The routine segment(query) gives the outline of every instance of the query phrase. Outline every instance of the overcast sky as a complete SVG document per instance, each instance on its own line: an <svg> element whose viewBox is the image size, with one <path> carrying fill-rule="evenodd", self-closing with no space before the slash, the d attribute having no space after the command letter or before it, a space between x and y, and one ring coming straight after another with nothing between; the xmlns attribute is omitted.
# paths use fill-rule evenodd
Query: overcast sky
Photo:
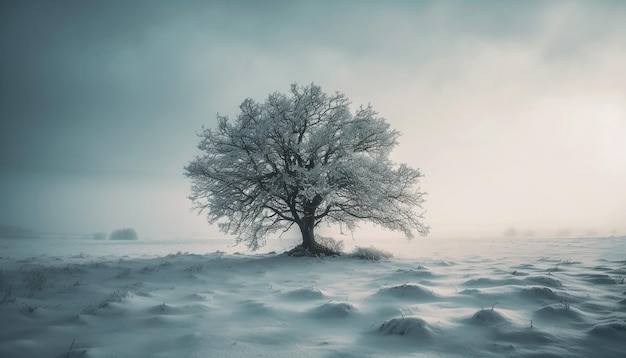
<svg viewBox="0 0 626 358"><path fill-rule="evenodd" d="M327 92L342 91L357 105L370 103L402 136L392 158L420 169L426 175L420 187L428 192L425 223L431 226L432 237L471 235L499 236L512 227L521 235L571 234L626 235L626 2L616 1L436 1L1 1L0 10L0 225L17 225L43 232L89 234L133 226L142 237L214 237L217 231L190 210L189 183L182 175L184 166L197 154L195 133L203 125L214 126L216 113L234 116L246 96L263 101L271 91L288 92L290 83L317 83Z"/></svg>

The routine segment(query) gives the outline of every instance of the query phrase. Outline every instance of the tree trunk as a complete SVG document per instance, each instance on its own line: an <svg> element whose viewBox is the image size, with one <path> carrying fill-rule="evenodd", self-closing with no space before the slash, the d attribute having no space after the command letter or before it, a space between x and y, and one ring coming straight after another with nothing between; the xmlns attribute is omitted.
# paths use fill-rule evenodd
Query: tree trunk
<svg viewBox="0 0 626 358"><path fill-rule="evenodd" d="M313 251L316 247L315 239L314 234L314 217L305 217L302 221L298 223L302 236L302 247L306 250Z"/></svg>

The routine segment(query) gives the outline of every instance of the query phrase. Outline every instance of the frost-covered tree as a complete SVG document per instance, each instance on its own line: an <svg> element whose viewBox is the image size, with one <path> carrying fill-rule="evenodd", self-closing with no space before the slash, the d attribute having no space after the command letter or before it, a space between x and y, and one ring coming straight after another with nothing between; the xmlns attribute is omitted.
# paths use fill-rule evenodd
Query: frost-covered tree
<svg viewBox="0 0 626 358"><path fill-rule="evenodd" d="M289 94L272 93L263 104L247 98L240 106L240 112L234 121L219 115L217 129L202 128L198 148L203 152L186 166L185 174L192 182L190 198L199 212L206 211L208 223L217 223L221 231L239 236L237 242L244 242L253 250L264 245L269 234L287 230L296 224L302 234L302 248L311 252L323 250L315 241L314 229L322 222L344 225L352 231L360 221L369 221L388 229L401 231L410 239L415 231L422 235L428 234L428 228L421 223L423 194L416 185L422 173L404 164L396 164L389 160L390 151L395 147L399 134L369 106L359 108L352 114L349 100L343 93L326 94L316 85L301 87L293 84Z"/></svg>

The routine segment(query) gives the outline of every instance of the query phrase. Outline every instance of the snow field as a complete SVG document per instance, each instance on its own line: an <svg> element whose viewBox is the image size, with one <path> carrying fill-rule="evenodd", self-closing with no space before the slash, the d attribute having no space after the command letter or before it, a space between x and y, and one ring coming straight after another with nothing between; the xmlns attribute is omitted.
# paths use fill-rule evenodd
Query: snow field
<svg viewBox="0 0 626 358"><path fill-rule="evenodd" d="M0 259L0 357L106 357L123 356L146 357L242 357L246 356L355 357L412 356L418 353L428 356L463 357L469 356L616 357L626 352L626 261L595 260L589 263L540 258L531 262L517 262L513 259L467 258L454 261L393 259L385 262L371 262L348 257L294 258L281 255L225 255L219 252L205 255L179 254L153 258L134 258L102 259L86 255L64 258L44 256Z"/></svg>

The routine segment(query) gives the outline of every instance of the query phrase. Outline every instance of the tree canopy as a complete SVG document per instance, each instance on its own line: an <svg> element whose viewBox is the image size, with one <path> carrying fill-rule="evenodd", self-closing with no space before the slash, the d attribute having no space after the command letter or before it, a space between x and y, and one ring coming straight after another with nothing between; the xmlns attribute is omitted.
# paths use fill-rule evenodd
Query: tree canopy
<svg viewBox="0 0 626 358"><path fill-rule="evenodd" d="M397 145L399 132L395 130L369 106L361 106L352 114L349 99L342 93L325 94L320 87L313 84L303 87L293 84L289 94L273 93L262 103L247 98L240 106L240 112L233 121L218 114L218 126L214 129L203 128L199 134L201 154L195 157L185 168L185 174L192 182L190 198L199 212L206 212L208 223L217 223L221 231L237 236L238 242L245 242L253 251L264 244L270 234L287 230L295 225L301 230L303 249L314 251L318 248L313 230L321 223L341 224L354 231L360 221L369 221L388 229L401 231L410 239L415 232L425 236L430 229L421 222L423 215L422 206L424 194L416 186L422 173L406 165L393 163L389 158L390 151Z"/></svg>

